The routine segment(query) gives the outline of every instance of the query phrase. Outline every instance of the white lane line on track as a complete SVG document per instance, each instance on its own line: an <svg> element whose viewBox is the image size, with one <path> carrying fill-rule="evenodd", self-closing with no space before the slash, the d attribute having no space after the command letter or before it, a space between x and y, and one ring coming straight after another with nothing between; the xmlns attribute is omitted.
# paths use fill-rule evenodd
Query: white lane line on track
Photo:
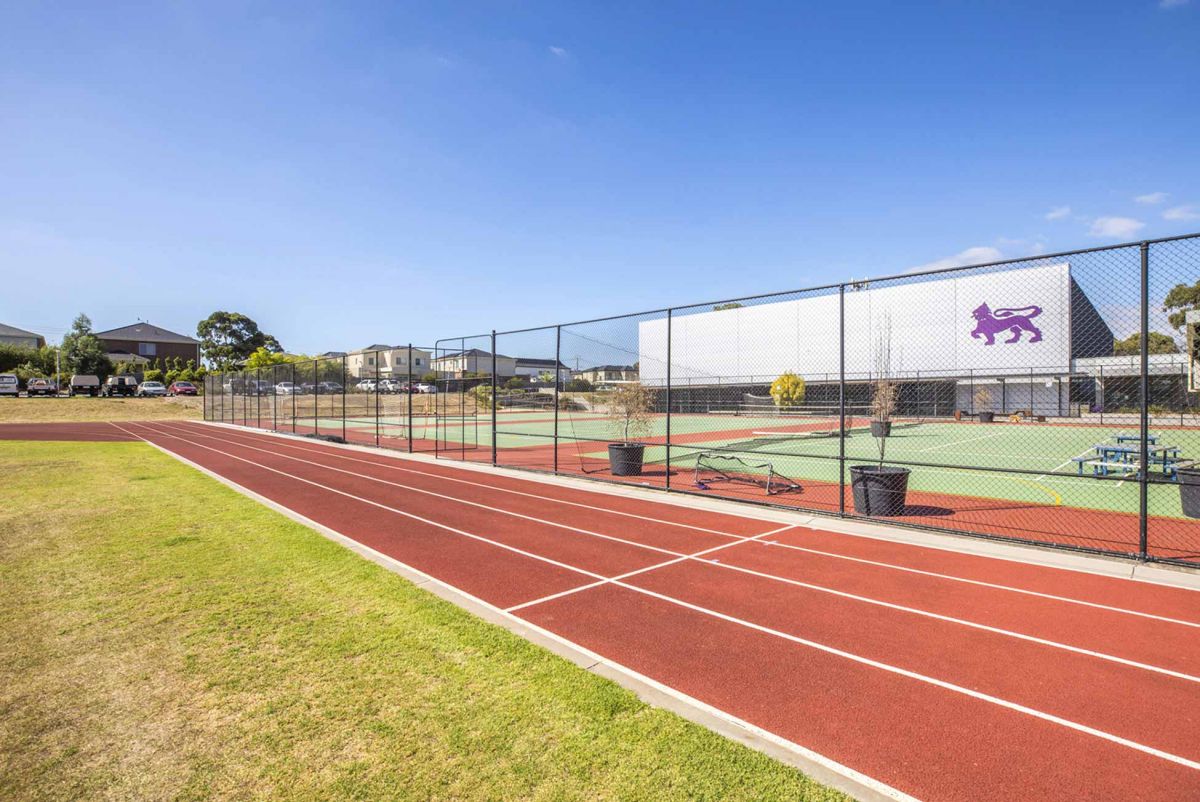
<svg viewBox="0 0 1200 802"><path fill-rule="evenodd" d="M758 535L749 537L744 541L726 543L689 554L682 555L674 559L637 569L611 578L607 580L594 582L541 597L506 608L506 612L513 612L590 589L662 568L677 564L687 560L693 560L705 555L737 545L743 542L750 542L794 528L793 524Z"/></svg>
<svg viewBox="0 0 1200 802"><path fill-rule="evenodd" d="M314 449L305 444L296 444L280 442L280 446L307 452L327 454L336 458L404 472L439 478L447 481L480 487L493 491L528 497L564 505L599 511L614 515L642 520L733 538L741 538L745 536L686 523L656 518L640 514L606 508L529 492L499 487L495 485L448 476L436 472L424 471L333 453L331 449L326 448ZM197 430L189 426L185 429L191 433L200 434ZM243 432L244 436L257 438L261 436ZM720 515L729 515L722 513L714 513Z"/></svg>
<svg viewBox="0 0 1200 802"><path fill-rule="evenodd" d="M877 567L1030 596L1194 628L1200 628L1200 623L1053 594L890 563L783 543L778 543L781 547L804 551L831 558L872 565ZM288 443L281 438L267 437L250 433L240 433L258 443L273 444L311 454L317 454L347 461L489 489L494 491L535 498L603 512L607 512L657 523L698 530L739 540L745 536L629 513L624 513L577 502L562 501L551 496L545 496L447 476L439 472L424 471L338 454L337 449ZM239 441L218 438L201 431L189 426L175 431L184 431L194 436L208 437L242 447L251 447ZM1003 558L1004 563L1015 561ZM271 453L283 455L268 449Z"/></svg>
<svg viewBox="0 0 1200 802"><path fill-rule="evenodd" d="M1153 747L1046 712L926 675L793 635L617 580L612 582L616 586L755 631L890 673L908 678L1052 723L1199 771L1200 763ZM244 458L172 434L161 432L143 424L150 432L185 442L193 446L218 453L248 464L258 469L277 474L379 508L479 541L520 553L517 549L480 536L420 517L277 469L258 464ZM581 569L571 567L537 555L527 554L535 559L558 565L578 573L591 575L597 579L606 579Z"/></svg>
<svg viewBox="0 0 1200 802"><path fill-rule="evenodd" d="M770 574L730 563L691 557L685 553L654 547L646 547L679 559L667 562L674 563L689 559L712 566L873 606L885 608L1028 642L1195 683L1200 683L1199 677L1166 668L1031 635L847 592L786 577ZM335 468L300 458L250 446L239 446L251 450L260 451L274 456L388 485L396 484L385 480ZM591 536L612 539L607 536L567 525L533 519L543 524ZM253 464L258 464L225 451L209 447L183 437L177 439ZM429 491L419 491L454 502L458 499ZM588 572L600 585L611 579ZM238 446L238 443L206 435L196 435ZM468 502L472 506L481 506L504 514L504 509ZM747 542L758 536L752 536L741 542ZM723 546L741 545L732 542Z"/></svg>
<svg viewBox="0 0 1200 802"><path fill-rule="evenodd" d="M145 444L256 501L260 502L341 545L381 564L419 586L433 585L454 595L453 603L473 614L479 615L469 604L494 614L508 630L531 642L536 642L529 633L564 647L573 655L587 656L589 666L572 660L587 672L600 666L619 672L617 681L643 698L641 688L649 688L723 724L733 726L798 756L895 802L921 802L915 798L858 771L719 708L711 705L589 649L528 620L507 612L442 580L362 543L326 525L315 521L157 443L133 434ZM712 722L685 717L721 733ZM650 702L656 707L671 709L657 702ZM724 731L726 737L742 738ZM801 763L807 773L814 773Z"/></svg>

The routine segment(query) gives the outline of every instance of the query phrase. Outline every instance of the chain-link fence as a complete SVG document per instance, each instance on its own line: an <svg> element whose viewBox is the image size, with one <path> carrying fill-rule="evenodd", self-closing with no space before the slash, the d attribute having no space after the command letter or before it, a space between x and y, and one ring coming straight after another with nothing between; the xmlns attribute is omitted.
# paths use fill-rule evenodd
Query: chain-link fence
<svg viewBox="0 0 1200 802"><path fill-rule="evenodd" d="M929 528L1160 560L1200 562L1200 413L1187 327L1200 327L1200 236L1194 235L960 268L908 274L573 323L441 340L427 352L436 381L432 401L409 410L397 441L453 458ZM210 377L206 418L236 423L385 444L393 417L379 404L380 377L348 366L349 358L280 368L298 371L292 385L369 382L352 390L279 395L280 375Z"/></svg>

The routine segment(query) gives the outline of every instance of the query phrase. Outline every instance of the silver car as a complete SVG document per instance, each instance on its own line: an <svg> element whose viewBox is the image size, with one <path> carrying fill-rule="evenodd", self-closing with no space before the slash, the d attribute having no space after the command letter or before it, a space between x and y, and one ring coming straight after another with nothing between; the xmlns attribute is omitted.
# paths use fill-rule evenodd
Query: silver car
<svg viewBox="0 0 1200 802"><path fill-rule="evenodd" d="M15 398L19 396L19 384L18 377L13 374L0 374L0 395L10 395Z"/></svg>
<svg viewBox="0 0 1200 802"><path fill-rule="evenodd" d="M140 397L165 397L167 394L167 388L162 382L156 381L145 381L140 384L135 394Z"/></svg>

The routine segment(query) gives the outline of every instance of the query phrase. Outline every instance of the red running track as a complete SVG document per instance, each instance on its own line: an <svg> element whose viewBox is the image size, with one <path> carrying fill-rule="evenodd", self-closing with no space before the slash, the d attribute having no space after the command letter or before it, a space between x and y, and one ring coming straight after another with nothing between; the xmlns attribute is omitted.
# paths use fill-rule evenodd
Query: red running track
<svg viewBox="0 0 1200 802"><path fill-rule="evenodd" d="M539 627L896 789L922 799L1200 799L1200 592L829 532L600 492L197 423L113 424L123 434L144 439Z"/></svg>

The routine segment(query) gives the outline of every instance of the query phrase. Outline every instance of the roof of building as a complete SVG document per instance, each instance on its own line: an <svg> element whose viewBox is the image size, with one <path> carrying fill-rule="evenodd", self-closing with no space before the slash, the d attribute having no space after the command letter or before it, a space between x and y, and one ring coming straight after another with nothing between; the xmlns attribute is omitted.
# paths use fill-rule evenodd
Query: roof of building
<svg viewBox="0 0 1200 802"><path fill-rule="evenodd" d="M394 347L389 345L376 343L369 345L351 352L350 353L354 354L370 352L385 351L389 351L394 350Z"/></svg>
<svg viewBox="0 0 1200 802"><path fill-rule="evenodd" d="M328 351L318 355L318 358L339 358L347 356L347 352L335 351Z"/></svg>
<svg viewBox="0 0 1200 802"><path fill-rule="evenodd" d="M117 340L135 340L147 342L166 343L199 344L197 339L174 332L147 322L139 322L125 326L93 333L100 339Z"/></svg>
<svg viewBox="0 0 1200 802"><path fill-rule="evenodd" d="M6 324L0 323L0 336L17 337L34 337L40 339L45 339L41 335L12 326Z"/></svg>
<svg viewBox="0 0 1200 802"><path fill-rule="evenodd" d="M473 348L460 352L448 352L437 358L440 360L443 359L456 358L461 356L474 357L485 357L489 358L493 355L491 353L477 348ZM506 359L513 358L497 352L496 357Z"/></svg>
<svg viewBox="0 0 1200 802"><path fill-rule="evenodd" d="M543 367L554 368L556 365L556 360L552 359L516 357L516 362L518 366L536 367ZM558 367L562 368L566 367L561 362L557 362Z"/></svg>
<svg viewBox="0 0 1200 802"><path fill-rule="evenodd" d="M634 366L626 365L602 365L582 369L578 372L609 371L617 371L634 372L637 370Z"/></svg>

